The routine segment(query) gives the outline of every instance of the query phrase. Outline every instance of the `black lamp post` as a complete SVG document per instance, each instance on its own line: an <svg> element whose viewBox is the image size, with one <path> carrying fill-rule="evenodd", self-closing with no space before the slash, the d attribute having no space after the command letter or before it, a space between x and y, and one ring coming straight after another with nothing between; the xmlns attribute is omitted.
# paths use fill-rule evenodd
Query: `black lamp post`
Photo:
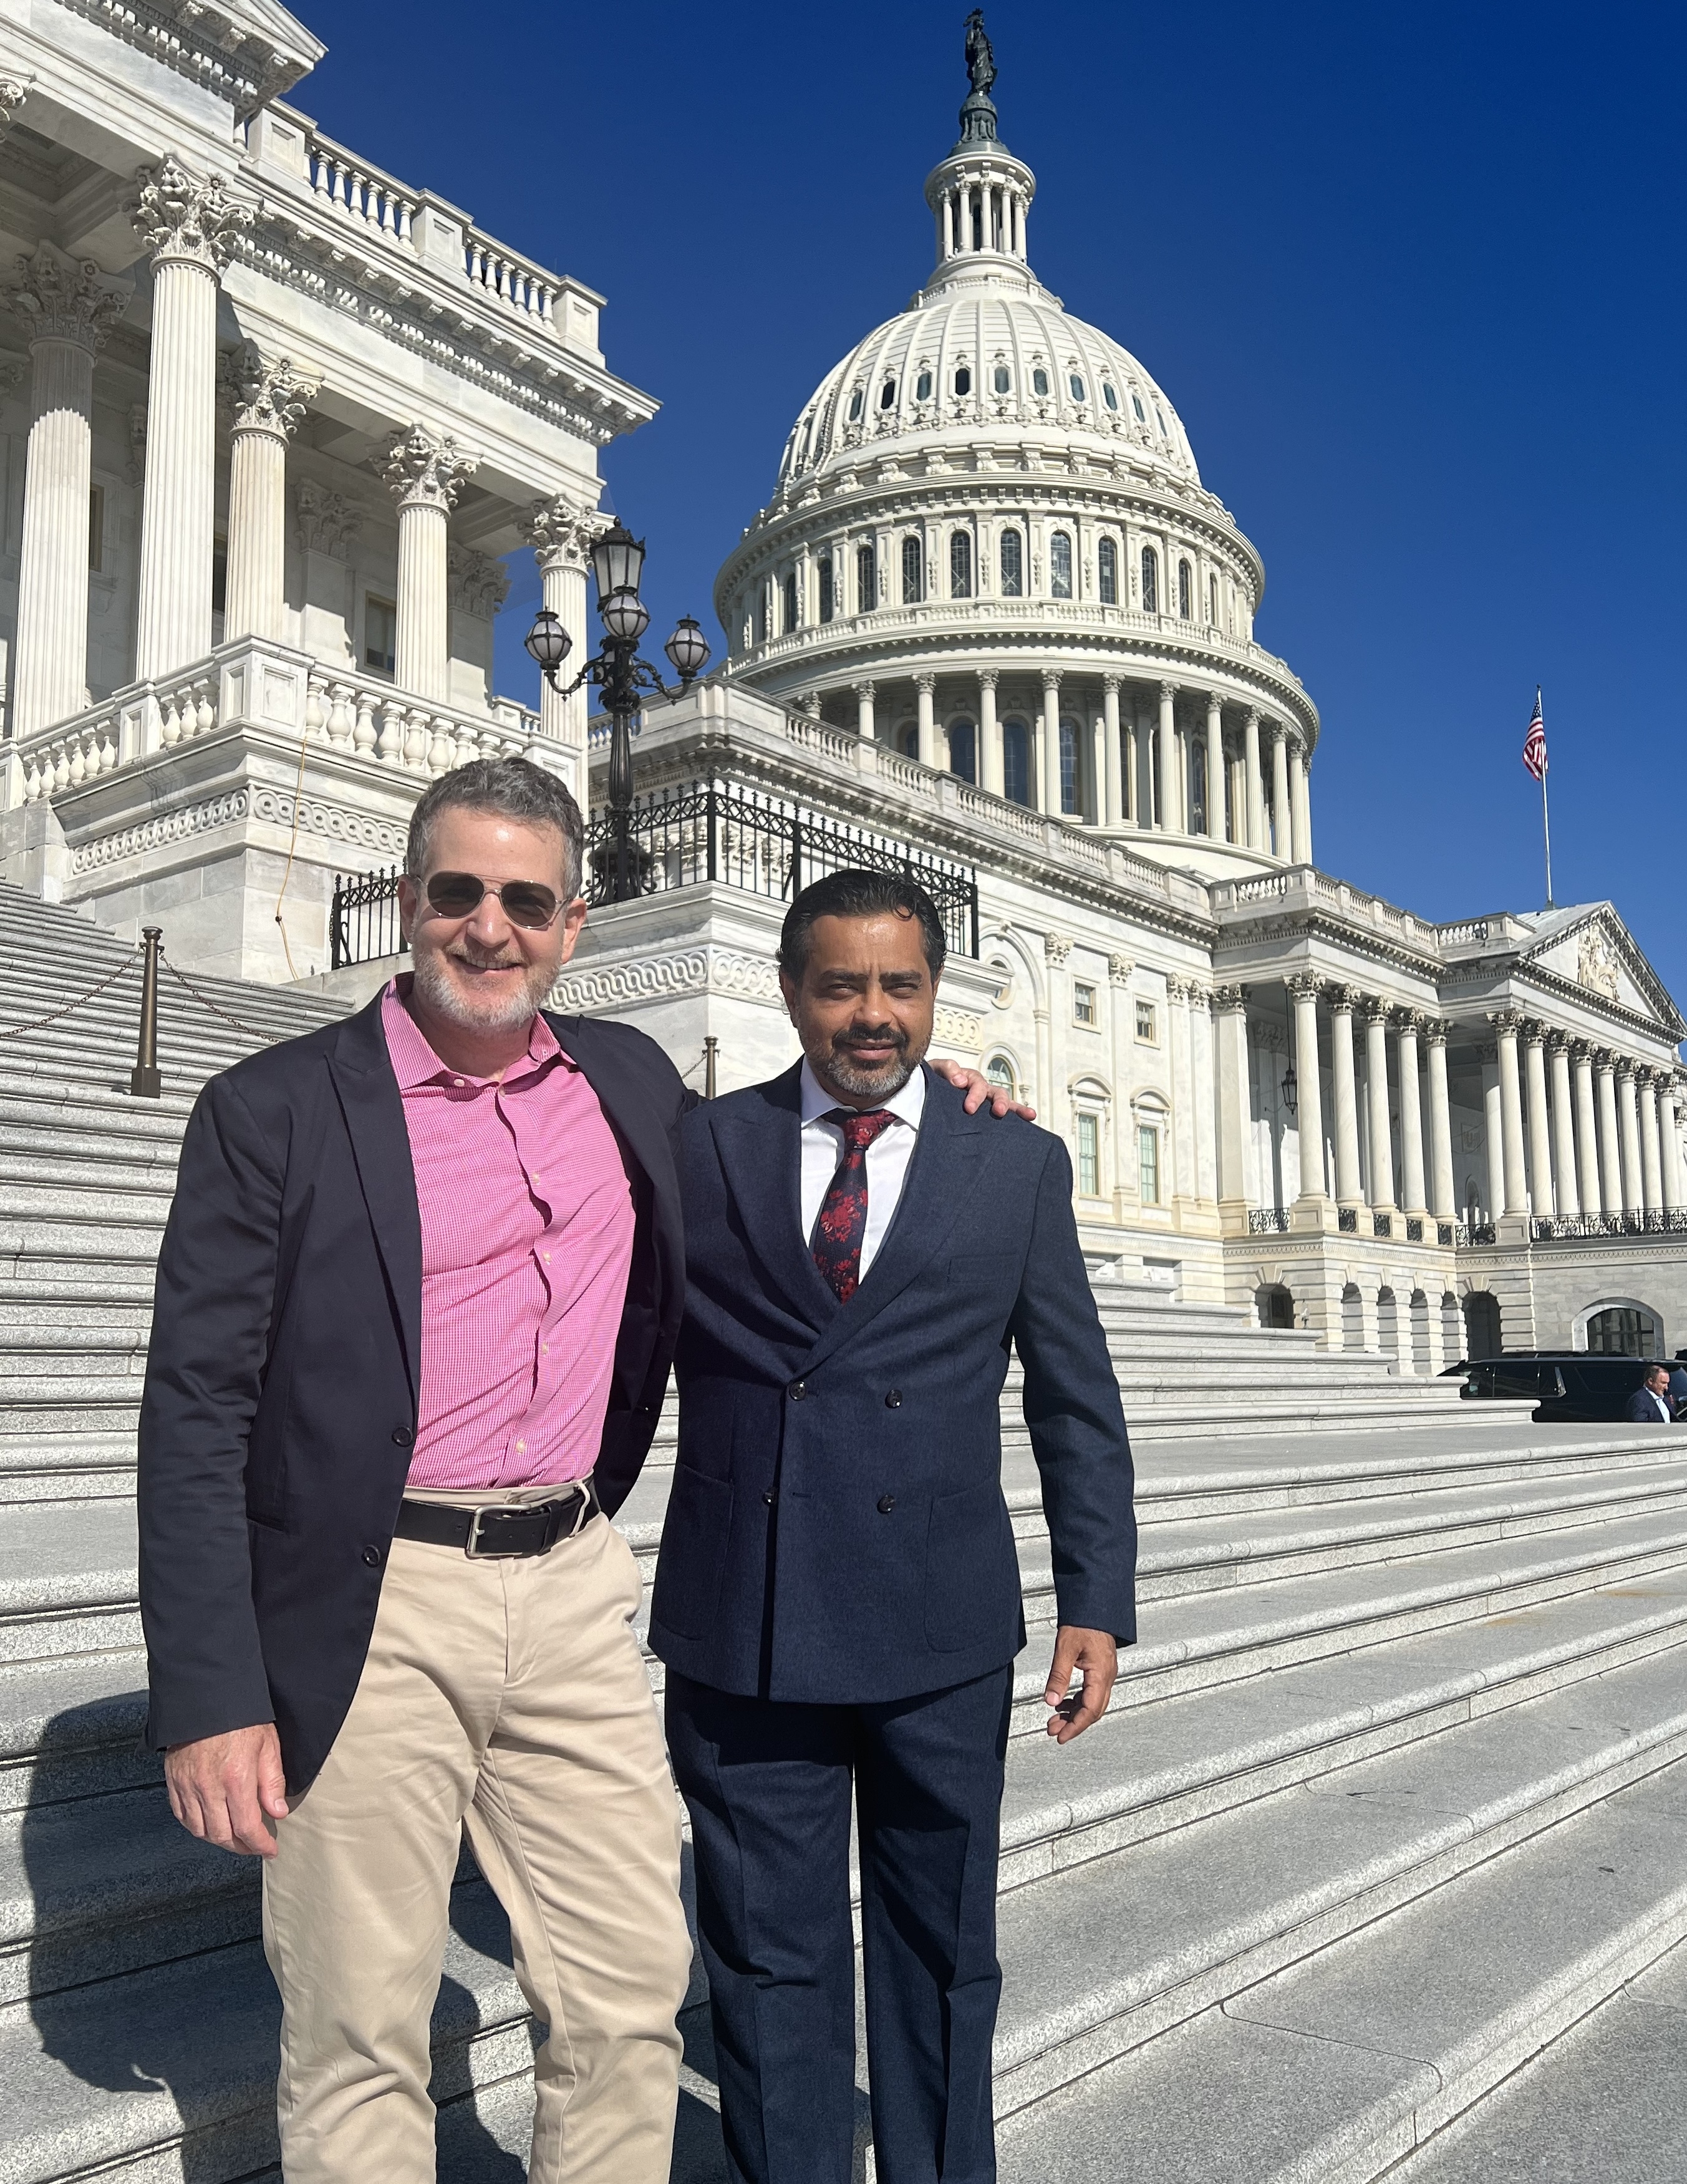
<svg viewBox="0 0 1687 2184"><path fill-rule="evenodd" d="M592 552L599 614L605 632L599 649L565 688L558 677L573 642L557 615L542 608L526 638L525 644L554 690L566 697L589 682L599 687L613 722L609 772L609 805L615 855L610 900L618 902L634 899L642 892L630 833L634 787L630 723L648 689L671 697L686 688L705 665L711 649L694 617L683 617L663 649L679 677L678 690L670 689L656 670L637 652L650 616L638 593L645 549L619 521L597 542Z"/></svg>

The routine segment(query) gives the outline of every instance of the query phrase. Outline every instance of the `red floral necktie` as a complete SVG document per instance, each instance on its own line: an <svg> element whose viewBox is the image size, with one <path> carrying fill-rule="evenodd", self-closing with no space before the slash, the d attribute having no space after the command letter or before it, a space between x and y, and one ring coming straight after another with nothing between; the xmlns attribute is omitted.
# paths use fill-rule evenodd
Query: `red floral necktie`
<svg viewBox="0 0 1687 2184"><path fill-rule="evenodd" d="M868 1209L866 1149L895 1118L887 1110L860 1112L839 1108L829 1112L823 1118L841 1127L844 1152L827 1190L815 1227L811 1247L814 1261L841 1302L848 1302L859 1286L860 1255Z"/></svg>

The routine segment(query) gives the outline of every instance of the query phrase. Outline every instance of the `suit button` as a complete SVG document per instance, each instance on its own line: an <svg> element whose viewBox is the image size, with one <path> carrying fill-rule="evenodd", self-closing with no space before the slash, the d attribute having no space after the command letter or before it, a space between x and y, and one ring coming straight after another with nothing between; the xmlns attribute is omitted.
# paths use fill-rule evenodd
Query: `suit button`
<svg viewBox="0 0 1687 2184"><path fill-rule="evenodd" d="M361 1558L365 1566L373 1568L380 1567L382 1558L381 1548L374 1545L368 1545L363 1549Z"/></svg>
<svg viewBox="0 0 1687 2184"><path fill-rule="evenodd" d="M771 1492L767 1492L763 1495L764 1502L770 1507L776 1505L777 1496Z"/></svg>
<svg viewBox="0 0 1687 2184"><path fill-rule="evenodd" d="M794 1401L799 1401L804 1399L807 1392L805 1382L799 1380L790 1384L788 1391L790 1399Z"/></svg>
<svg viewBox="0 0 1687 2184"><path fill-rule="evenodd" d="M393 1430L391 1437L393 1445L399 1447L408 1447L412 1446L415 1436L413 1431L409 1427L401 1425Z"/></svg>
<svg viewBox="0 0 1687 2184"><path fill-rule="evenodd" d="M903 1399L900 1390L893 1389L887 1393L884 1401L887 1407L896 1408L901 1406Z"/></svg>
<svg viewBox="0 0 1687 2184"><path fill-rule="evenodd" d="M896 1498L894 1495L887 1494L878 1499L877 1507L879 1513L890 1513L896 1506Z"/></svg>

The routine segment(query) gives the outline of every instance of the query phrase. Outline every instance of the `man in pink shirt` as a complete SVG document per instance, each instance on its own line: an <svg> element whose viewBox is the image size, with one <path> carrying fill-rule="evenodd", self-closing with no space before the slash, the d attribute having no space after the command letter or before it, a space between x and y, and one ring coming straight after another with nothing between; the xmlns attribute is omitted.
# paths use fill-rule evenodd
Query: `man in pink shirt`
<svg viewBox="0 0 1687 2184"><path fill-rule="evenodd" d="M435 2174L429 2020L441 1974L461 1837L509 1914L516 1975L539 2025L532 2184L666 2184L691 1947L679 1900L679 1812L633 1621L642 1588L633 1555L608 1520L636 1480L660 1412L684 1301L684 1257L673 1135L692 1098L659 1047L626 1025L539 1013L582 925L581 814L559 781L521 760L475 763L442 777L416 805L400 900L414 967L353 1019L254 1056L207 1085L189 1125L160 1266L140 1440L141 1598L149 1658L150 1724L175 1815L197 1836L264 1860L264 1933L283 2005L278 2119L287 2184L427 2184Z"/></svg>

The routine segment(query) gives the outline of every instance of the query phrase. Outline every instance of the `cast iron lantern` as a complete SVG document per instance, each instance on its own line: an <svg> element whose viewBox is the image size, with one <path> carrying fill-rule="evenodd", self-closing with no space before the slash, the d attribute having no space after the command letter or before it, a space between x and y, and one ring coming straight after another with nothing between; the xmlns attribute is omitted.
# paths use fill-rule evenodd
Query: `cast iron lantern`
<svg viewBox="0 0 1687 2184"><path fill-rule="evenodd" d="M571 647L572 639L558 616L549 609L541 609L524 641L527 650L543 672L551 677L560 667Z"/></svg>
<svg viewBox="0 0 1687 2184"><path fill-rule="evenodd" d="M1292 1063L1286 1070L1281 1082L1280 1089L1283 1105L1286 1112L1292 1116L1296 1113L1298 1106L1298 1079Z"/></svg>
<svg viewBox="0 0 1687 2184"><path fill-rule="evenodd" d="M645 553L644 543L635 539L619 521L597 541L592 550L593 571L600 603L623 590L637 595Z"/></svg>
<svg viewBox="0 0 1687 2184"><path fill-rule="evenodd" d="M680 677L682 687L690 683L707 660L710 649L697 621L689 616L682 618L664 649L666 657Z"/></svg>

